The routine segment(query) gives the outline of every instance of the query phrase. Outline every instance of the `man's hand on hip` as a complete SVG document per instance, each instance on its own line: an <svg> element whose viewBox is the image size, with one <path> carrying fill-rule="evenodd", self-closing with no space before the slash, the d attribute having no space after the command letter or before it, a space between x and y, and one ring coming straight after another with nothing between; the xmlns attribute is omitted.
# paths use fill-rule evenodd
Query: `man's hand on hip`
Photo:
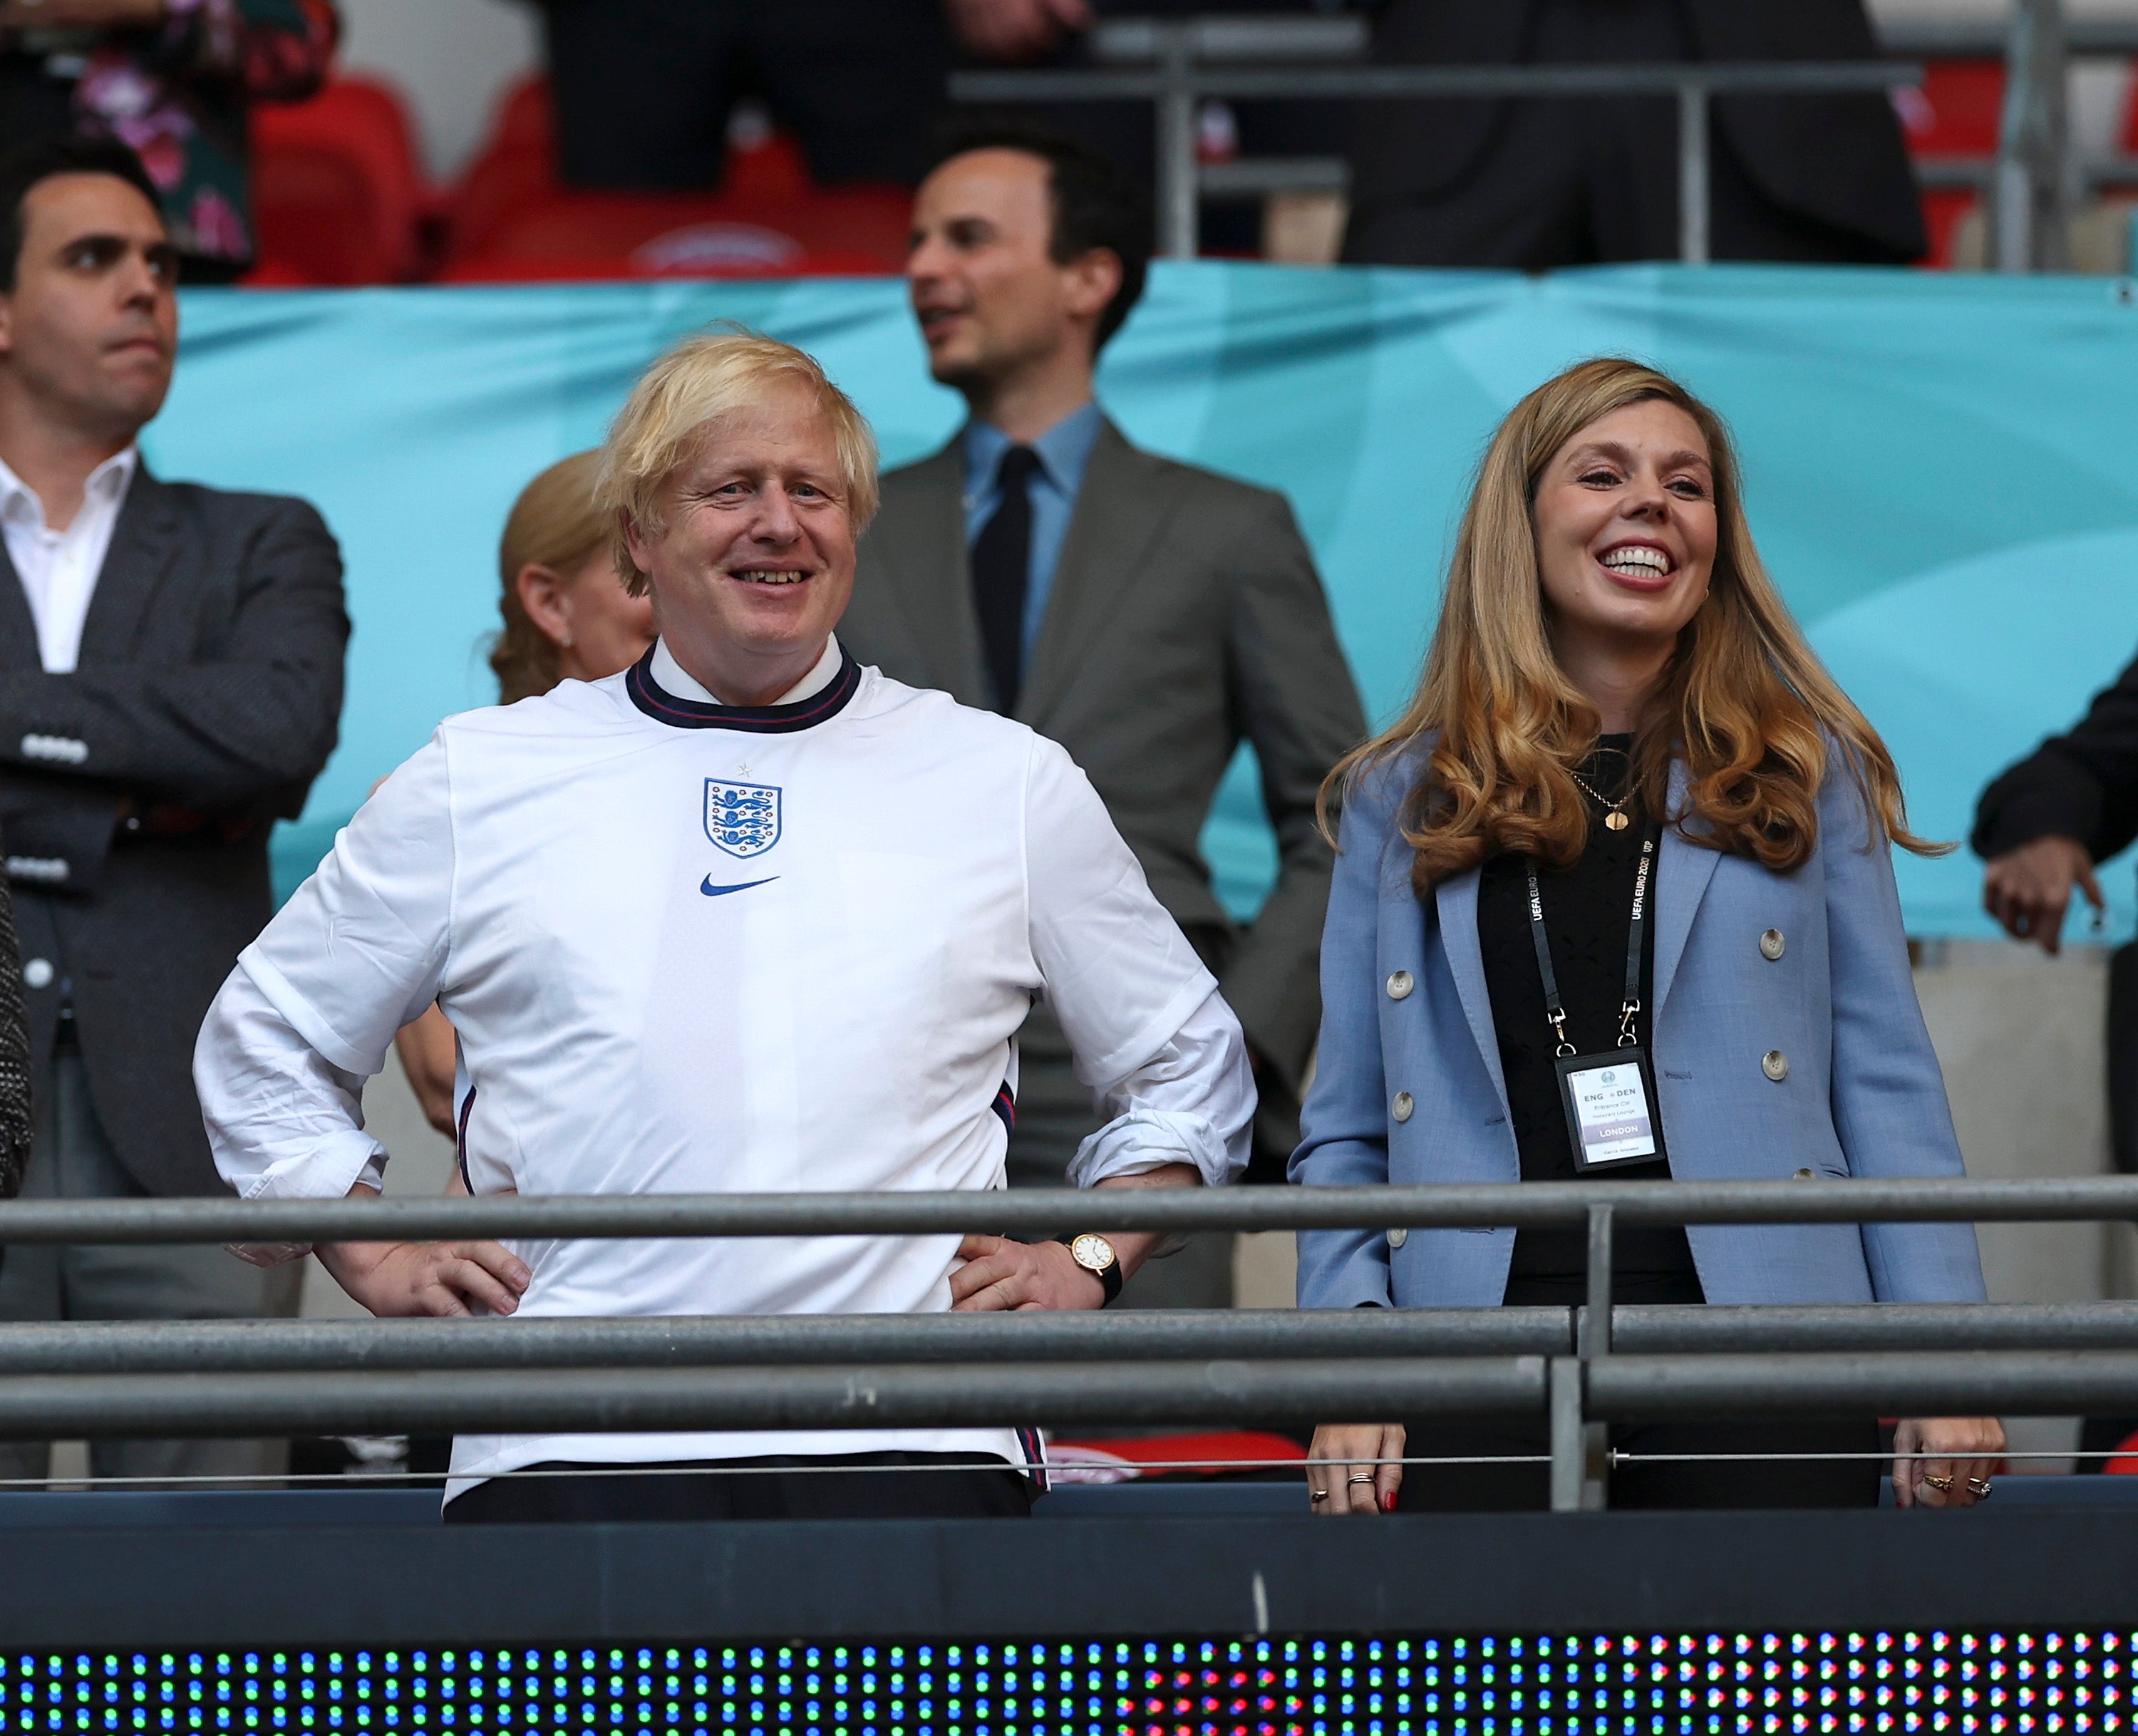
<svg viewBox="0 0 2138 1736"><path fill-rule="evenodd" d="M466 1316L479 1306L495 1315L511 1315L532 1279L525 1263L494 1241L470 1241L441 1243L349 1242L318 1245L315 1251L329 1272L348 1294L377 1317ZM360 1182L349 1189L350 1198L375 1197L378 1190Z"/></svg>
<svg viewBox="0 0 2138 1736"><path fill-rule="evenodd" d="M1076 1263L1067 1247L1059 1242L1023 1243L990 1235L974 1234L965 1236L959 1251L964 1263L949 1274L954 1310L974 1311L1035 1309L1062 1310L1095 1309L1104 1305L1105 1292L1100 1279Z"/></svg>

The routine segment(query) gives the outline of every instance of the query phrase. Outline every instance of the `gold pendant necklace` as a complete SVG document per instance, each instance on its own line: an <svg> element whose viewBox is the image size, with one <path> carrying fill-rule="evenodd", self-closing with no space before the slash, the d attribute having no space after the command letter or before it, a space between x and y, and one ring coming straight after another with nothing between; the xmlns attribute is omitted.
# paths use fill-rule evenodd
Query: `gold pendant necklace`
<svg viewBox="0 0 2138 1736"><path fill-rule="evenodd" d="M1603 823L1613 831L1622 831L1630 827L1631 820L1623 809L1633 793L1630 791L1615 802L1609 801L1578 773L1569 768L1569 774L1583 790L1604 807Z"/></svg>

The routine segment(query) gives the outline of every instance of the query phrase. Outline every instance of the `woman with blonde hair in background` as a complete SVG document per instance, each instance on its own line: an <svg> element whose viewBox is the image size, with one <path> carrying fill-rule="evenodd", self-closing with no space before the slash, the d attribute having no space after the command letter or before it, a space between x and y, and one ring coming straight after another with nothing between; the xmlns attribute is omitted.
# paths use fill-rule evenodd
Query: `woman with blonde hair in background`
<svg viewBox="0 0 2138 1736"><path fill-rule="evenodd" d="M1599 358L1569 369L1517 404L1491 440L1461 528L1422 685L1403 718L1337 767L1325 792L1342 798L1340 848L1323 946L1324 1025L1292 1180L1320 1186L1588 1180L1957 1177L1963 1168L1939 1068L1915 997L1890 851L1935 851L1907 829L1895 763L1874 729L1817 661L1760 563L1745 515L1735 459L1721 418L1672 379L1631 361ZM1628 1226L1617 1236L1615 1303L1974 1303L1984 1295L1974 1234L1967 1224ZM1841 1506L1877 1499L1879 1428L1867 1419L1613 1426L1613 1506ZM1302 1307L1572 1304L1584 1300L1585 1236L1576 1229L1302 1232L1297 1297ZM1545 1505L1546 1468L1506 1459L1545 1451L1544 1429L1380 1422L1319 1429L1307 1470L1317 1514ZM1901 1505L1967 1506L1986 1495L2004 1436L1992 1418L1930 1418L1899 1424L1891 1480ZM1497 1464L1399 1465L1404 1457L1497 1456Z"/></svg>
<svg viewBox="0 0 2138 1736"><path fill-rule="evenodd" d="M615 528L596 508L593 492L600 452L592 449L569 456L542 471L521 491L507 519L500 546L501 629L490 656L502 705L549 692L563 680L597 680L624 670L642 656L655 637L651 597L631 595L616 568L613 550ZM449 1138L456 1135L454 1105L456 1050L453 1027L434 1007L397 1034L396 1047L412 1090L429 1124Z"/></svg>

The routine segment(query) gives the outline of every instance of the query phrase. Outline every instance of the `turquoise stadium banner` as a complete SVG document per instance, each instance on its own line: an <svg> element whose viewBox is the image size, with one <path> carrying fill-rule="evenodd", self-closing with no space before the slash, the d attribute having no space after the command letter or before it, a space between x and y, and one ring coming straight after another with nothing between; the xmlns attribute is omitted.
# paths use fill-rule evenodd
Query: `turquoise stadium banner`
<svg viewBox="0 0 2138 1736"><path fill-rule="evenodd" d="M1748 267L1628 267L1546 276L1302 269L1203 262L1159 266L1145 301L1105 356L1102 398L1135 441L1286 493L1320 559L1344 644L1376 722L1398 711L1416 676L1468 476L1495 422L1528 389L1574 359L1608 352L1653 361L1719 406L1743 444L1751 518L1765 556L1818 651L1895 749L1919 831L1958 840L1985 779L2070 719L2138 648L2138 295L2128 281ZM871 417L889 466L925 454L957 427L959 401L930 382L897 280L188 294L178 387L144 446L163 475L306 496L322 509L345 549L354 631L340 745L301 819L276 836L277 881L286 894L316 862L373 781L420 746L440 717L494 699L484 652L496 622L495 540L517 489L553 459L597 442L638 371L665 344L716 320L735 320L811 349ZM1210 821L1208 847L1228 906L1249 915L1267 887L1274 856L1244 757ZM1982 934L1978 863L1965 854L1899 864L1910 931L1924 935ZM2135 918L2130 874L2110 879L2121 933Z"/></svg>

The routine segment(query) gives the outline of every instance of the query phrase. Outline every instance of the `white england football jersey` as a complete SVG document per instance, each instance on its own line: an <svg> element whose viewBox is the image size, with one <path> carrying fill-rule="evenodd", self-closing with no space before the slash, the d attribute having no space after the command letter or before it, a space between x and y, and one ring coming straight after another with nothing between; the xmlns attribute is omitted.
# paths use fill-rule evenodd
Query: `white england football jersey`
<svg viewBox="0 0 2138 1736"><path fill-rule="evenodd" d="M246 953L203 1029L195 1069L218 1165L245 1197L337 1197L380 1173L381 1148L361 1129L356 1098L399 1026L437 999L461 1037L463 1163L471 1192L537 1195L1001 1187L1015 1031L1043 989L1114 1120L1080 1151L1072 1178L1083 1183L1184 1160L1223 1183L1243 1163L1252 1100L1237 1025L1069 756L1025 727L842 661L828 686L794 705L736 709L681 699L656 683L653 656L624 675L452 719L366 803L318 870ZM554 1241L515 1246L533 1271L524 1317L943 1310L956 1236L690 1241ZM1022 1455L1011 1429L464 1438L455 1443L456 1480L547 1460L622 1462L900 1449Z"/></svg>

